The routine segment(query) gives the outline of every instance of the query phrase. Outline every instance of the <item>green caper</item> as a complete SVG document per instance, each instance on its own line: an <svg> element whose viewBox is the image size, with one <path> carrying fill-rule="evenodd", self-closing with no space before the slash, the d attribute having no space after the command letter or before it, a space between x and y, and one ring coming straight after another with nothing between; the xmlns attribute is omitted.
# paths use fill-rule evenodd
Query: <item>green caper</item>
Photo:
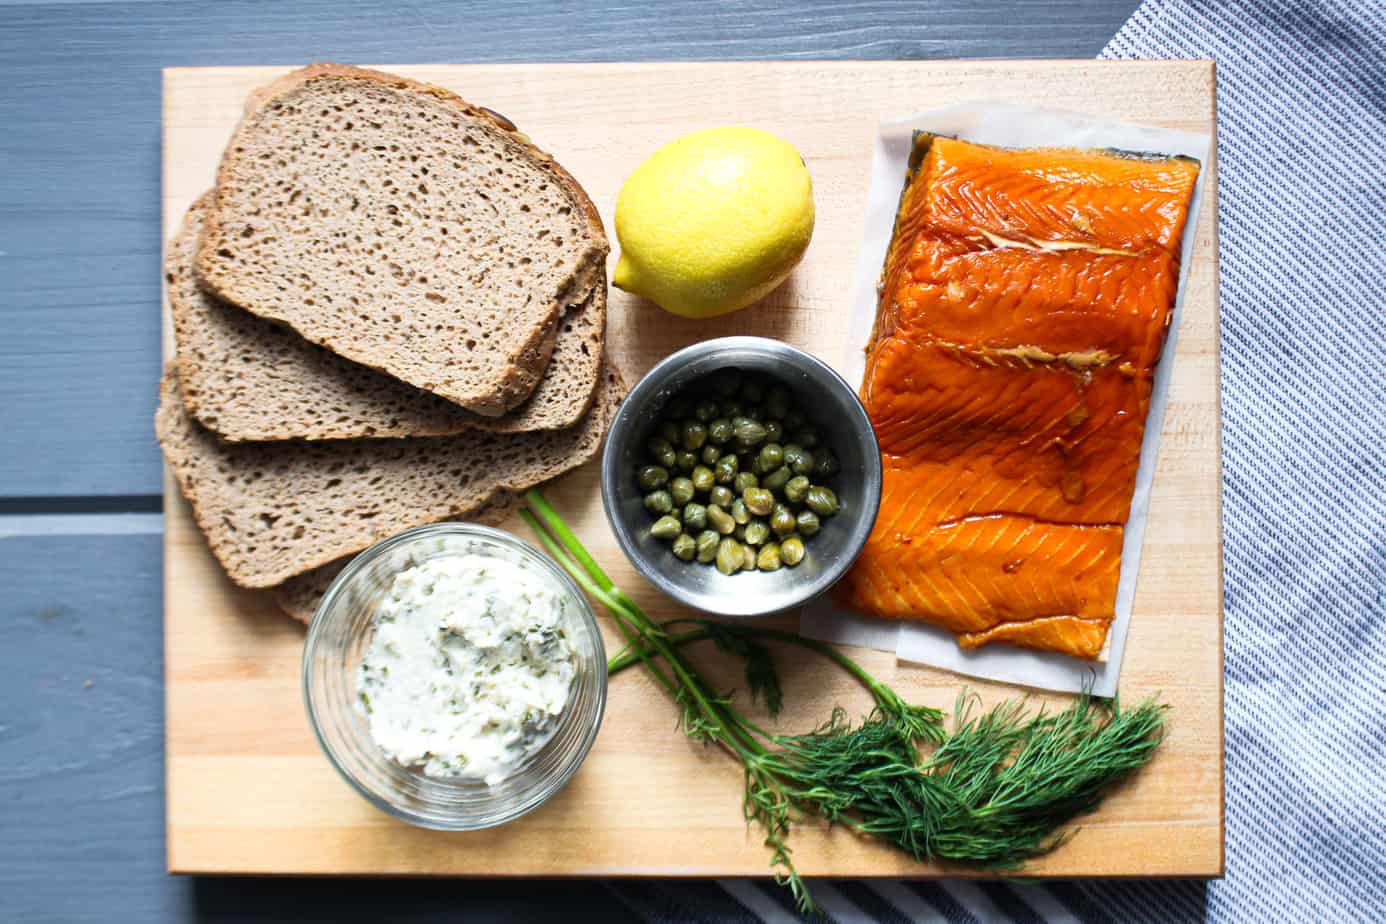
<svg viewBox="0 0 1386 924"><path fill-rule="evenodd" d="M766 388L764 382L760 379L754 376L744 376L741 385L741 396L748 402L759 402L763 400L766 392Z"/></svg>
<svg viewBox="0 0 1386 924"><path fill-rule="evenodd" d="M685 533L682 533L673 540L671 548L672 553L678 558L683 561L691 561L696 556L697 544L695 539Z"/></svg>
<svg viewBox="0 0 1386 924"><path fill-rule="evenodd" d="M723 417L719 417L708 423L708 438L710 442L720 446L730 441L734 435L733 429L730 419Z"/></svg>
<svg viewBox="0 0 1386 924"><path fill-rule="evenodd" d="M815 450L812 455L814 462L813 475L820 479L830 478L840 472L840 462L831 449L824 447Z"/></svg>
<svg viewBox="0 0 1386 924"><path fill-rule="evenodd" d="M697 420L705 424L709 422L717 416L718 406L715 401L705 399L697 403L694 410L694 414Z"/></svg>
<svg viewBox="0 0 1386 924"><path fill-rule="evenodd" d="M671 421L664 421L659 424L657 433L657 437L664 440L672 445L680 442L680 432L678 426Z"/></svg>
<svg viewBox="0 0 1386 924"><path fill-rule="evenodd" d="M692 481L686 477L680 476L672 479L669 489L674 506L681 507L687 504L693 498L695 491Z"/></svg>
<svg viewBox="0 0 1386 924"><path fill-rule="evenodd" d="M797 443L789 443L784 448L784 462L794 474L809 475L812 471L814 463L812 455L809 451Z"/></svg>
<svg viewBox="0 0 1386 924"><path fill-rule="evenodd" d="M757 568L762 571L771 572L778 570L781 566L781 553L779 544L775 542L767 542L759 551L756 564Z"/></svg>
<svg viewBox="0 0 1386 924"><path fill-rule="evenodd" d="M733 492L739 495L743 493L748 488L754 488L759 486L759 481L756 475L748 471L738 471L733 481Z"/></svg>
<svg viewBox="0 0 1386 924"><path fill-rule="evenodd" d="M758 516L765 516L770 514L774 505L774 496L771 491L764 488L751 488L743 492L742 498L750 512Z"/></svg>
<svg viewBox="0 0 1386 924"><path fill-rule="evenodd" d="M789 536L781 541L779 553L783 564L792 567L797 565L803 560L805 553L804 542L797 536Z"/></svg>
<svg viewBox="0 0 1386 924"><path fill-rule="evenodd" d="M669 471L661 466L653 465L647 465L639 469L637 476L639 486L646 491L652 491L664 487L670 480Z"/></svg>
<svg viewBox="0 0 1386 924"><path fill-rule="evenodd" d="M745 543L746 537L746 526L744 525L738 524L735 528L731 536L739 542Z"/></svg>
<svg viewBox="0 0 1386 924"><path fill-rule="evenodd" d="M797 504L803 502L811 483L808 477L804 475L796 475L785 484L784 491L785 498L792 503Z"/></svg>
<svg viewBox="0 0 1386 924"><path fill-rule="evenodd" d="M789 466L782 466L761 479L761 486L772 491L779 491L783 489L792 476Z"/></svg>
<svg viewBox="0 0 1386 924"><path fill-rule="evenodd" d="M702 448L699 455L702 462L710 467L714 466L721 457L722 453L721 448L713 444L709 443Z"/></svg>
<svg viewBox="0 0 1386 924"><path fill-rule="evenodd" d="M783 419L790 409L790 395L788 390L783 386L776 385L767 392L765 399L765 407L768 418L778 421Z"/></svg>
<svg viewBox="0 0 1386 924"><path fill-rule="evenodd" d="M718 545L721 539L720 535L715 530L705 529L699 533L696 539L696 555L697 561L704 564L712 562L716 556Z"/></svg>
<svg viewBox="0 0 1386 924"><path fill-rule="evenodd" d="M667 416L673 420L680 420L688 416L692 413L693 404L691 398L681 396L672 399L667 407ZM676 442L679 437L675 436L670 439L671 442Z"/></svg>
<svg viewBox="0 0 1386 924"><path fill-rule="evenodd" d="M782 420L783 425L787 431L791 431L796 430L805 425L806 419L801 411L791 407L786 413Z"/></svg>
<svg viewBox="0 0 1386 924"><path fill-rule="evenodd" d="M659 489L644 496L643 503L646 509L651 513L659 515L671 513L674 506L670 490Z"/></svg>
<svg viewBox="0 0 1386 924"><path fill-rule="evenodd" d="M750 521L751 515L742 497L736 497L728 510L737 524L745 524Z"/></svg>
<svg viewBox="0 0 1386 924"><path fill-rule="evenodd" d="M720 416L733 420L737 417L744 415L744 405L738 400L732 399L728 399L719 403Z"/></svg>
<svg viewBox="0 0 1386 924"><path fill-rule="evenodd" d="M679 471L685 473L690 473L697 464L698 459L695 453L685 450L678 450L677 455L676 466Z"/></svg>
<svg viewBox="0 0 1386 924"><path fill-rule="evenodd" d="M697 503L688 503L683 507L682 514L683 525L690 530L700 530L707 527L707 511L704 505Z"/></svg>
<svg viewBox="0 0 1386 924"><path fill-rule="evenodd" d="M748 544L754 546L762 545L769 538L770 528L764 519L755 519L746 524L744 541Z"/></svg>
<svg viewBox="0 0 1386 924"><path fill-rule="evenodd" d="M718 571L725 575L730 575L735 573L743 567L744 561L743 547L734 539L728 537L720 540L715 555L715 563Z"/></svg>
<svg viewBox="0 0 1386 924"><path fill-rule="evenodd" d="M690 477L696 491L705 493L710 491L715 484L715 478L711 469L703 465L697 465L692 470Z"/></svg>
<svg viewBox="0 0 1386 924"><path fill-rule="evenodd" d="M822 517L835 515L840 509L838 499L832 490L823 486L811 486L806 495L805 502L810 510Z"/></svg>
<svg viewBox="0 0 1386 924"><path fill-rule="evenodd" d="M735 496L729 487L722 485L716 485L710 491L710 502L726 509L730 507L734 501Z"/></svg>
<svg viewBox="0 0 1386 924"><path fill-rule="evenodd" d="M734 436L738 444L748 447L758 446L765 438L765 427L760 423L746 416L739 416L732 419Z"/></svg>
<svg viewBox="0 0 1386 924"><path fill-rule="evenodd" d="M757 556L756 549L748 545L742 545L743 562L742 566L744 570L754 570L756 567Z"/></svg>
<svg viewBox="0 0 1386 924"><path fill-rule="evenodd" d="M646 442L646 446L652 459L658 464L666 468L673 467L676 463L676 452L672 444L661 437L655 437Z"/></svg>
<svg viewBox="0 0 1386 924"><path fill-rule="evenodd" d="M712 377L712 388L720 397L729 398L736 394L741 384L741 373L734 368L721 370Z"/></svg>
<svg viewBox="0 0 1386 924"><path fill-rule="evenodd" d="M786 536L796 531L797 524L796 517L790 509L783 505L778 505L771 516L770 525L773 532L780 537Z"/></svg>
<svg viewBox="0 0 1386 924"><path fill-rule="evenodd" d="M777 443L769 442L762 446L757 457L760 467L766 472L774 471L784 463L784 447Z"/></svg>
<svg viewBox="0 0 1386 924"><path fill-rule="evenodd" d="M774 443L781 443L784 437L784 429L782 424L778 420L768 419L763 422L766 430L766 436L767 442Z"/></svg>
<svg viewBox="0 0 1386 924"><path fill-rule="evenodd" d="M819 438L816 430L810 427L804 427L791 432L791 439L806 449L811 450L817 447L819 443Z"/></svg>
<svg viewBox="0 0 1386 924"><path fill-rule="evenodd" d="M729 513L721 507L714 504L706 507L706 514L708 525L722 535L729 535L733 532L737 525Z"/></svg>
<svg viewBox="0 0 1386 924"><path fill-rule="evenodd" d="M819 532L821 525L819 517L811 510L806 509L799 511L796 517L797 532L805 536L812 536Z"/></svg>
<svg viewBox="0 0 1386 924"><path fill-rule="evenodd" d="M707 429L703 424L696 421L691 420L685 422L682 427L681 434L682 445L689 450L696 451L702 448L707 439Z"/></svg>
<svg viewBox="0 0 1386 924"><path fill-rule="evenodd" d="M682 533L682 525L678 519L671 515L665 515L656 520L650 528L651 535L658 539L665 540L671 540Z"/></svg>
<svg viewBox="0 0 1386 924"><path fill-rule="evenodd" d="M727 454L720 457L713 467L715 480L720 484L728 485L733 483L739 467L737 457L733 454Z"/></svg>

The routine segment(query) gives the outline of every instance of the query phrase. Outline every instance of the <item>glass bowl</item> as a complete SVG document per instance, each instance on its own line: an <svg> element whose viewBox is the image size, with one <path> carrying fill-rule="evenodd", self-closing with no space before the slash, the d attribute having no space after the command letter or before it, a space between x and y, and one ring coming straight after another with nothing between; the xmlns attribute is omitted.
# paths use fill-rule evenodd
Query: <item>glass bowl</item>
<svg viewBox="0 0 1386 924"><path fill-rule="evenodd" d="M442 523L411 529L365 550L350 562L328 589L307 632L302 663L303 690L310 723L324 752L341 776L372 804L395 817L418 826L442 830L473 830L501 824L535 809L562 788L578 769L593 743L603 716L607 683L605 649L592 607L571 577L538 549L506 532L472 523ZM432 778L389 759L373 741L366 720L357 710L356 670L371 641L373 615L399 571L441 555L474 554L503 559L538 573L555 585L563 596L568 635L576 657L575 679L569 699L550 738L502 782L491 786L480 780Z"/></svg>

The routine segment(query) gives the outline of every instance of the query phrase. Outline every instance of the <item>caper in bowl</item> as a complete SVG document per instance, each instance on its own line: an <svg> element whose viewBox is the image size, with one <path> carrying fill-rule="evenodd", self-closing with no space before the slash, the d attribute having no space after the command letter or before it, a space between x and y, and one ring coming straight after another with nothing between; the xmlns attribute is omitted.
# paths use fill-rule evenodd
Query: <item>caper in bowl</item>
<svg viewBox="0 0 1386 924"><path fill-rule="evenodd" d="M648 535L669 544L673 557L694 567L713 567L728 576L749 570L767 572L796 567L813 554L804 541L818 534L823 520L840 514L841 504L832 486L842 470L830 439L821 434L812 408L804 406L791 387L770 374L728 366L688 383L646 425L651 435L643 442L644 455L631 473L651 518ZM687 476L680 475L669 435L677 434L684 448L702 450L702 462ZM697 536L708 526L722 537L710 562L697 557ZM816 517L815 528L800 533L799 522L804 515ZM794 425L791 443L785 426L786 419Z"/></svg>
<svg viewBox="0 0 1386 924"><path fill-rule="evenodd" d="M613 422L602 461L603 504L621 547L643 575L674 598L705 611L727 615L756 615L798 606L826 590L844 574L859 553L873 525L880 497L881 463L874 432L855 391L823 361L778 341L739 336L704 342L682 350L657 365L633 389Z"/></svg>

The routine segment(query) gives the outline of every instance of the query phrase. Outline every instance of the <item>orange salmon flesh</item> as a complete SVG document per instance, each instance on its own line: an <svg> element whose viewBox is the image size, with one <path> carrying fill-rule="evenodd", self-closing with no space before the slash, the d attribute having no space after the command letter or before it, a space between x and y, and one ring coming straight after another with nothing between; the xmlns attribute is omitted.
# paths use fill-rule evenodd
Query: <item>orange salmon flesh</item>
<svg viewBox="0 0 1386 924"><path fill-rule="evenodd" d="M878 521L858 562L834 592L838 604L876 617L928 621L955 632L964 648L999 641L1093 660L1102 653L1114 613L1121 554L1157 361L1165 343L1176 294L1182 233L1199 168L1193 160L1070 149L1009 150L921 134L888 251L862 395L881 444L884 485Z"/></svg>

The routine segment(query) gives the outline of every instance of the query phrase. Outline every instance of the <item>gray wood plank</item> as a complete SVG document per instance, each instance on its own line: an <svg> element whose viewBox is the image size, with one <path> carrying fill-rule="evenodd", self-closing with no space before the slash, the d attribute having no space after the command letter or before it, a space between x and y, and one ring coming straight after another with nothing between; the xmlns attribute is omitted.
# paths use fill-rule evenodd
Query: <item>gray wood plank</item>
<svg viewBox="0 0 1386 924"><path fill-rule="evenodd" d="M599 883L548 883L203 879L170 878L164 874L164 831L161 537L145 516L130 518L55 518L79 528L103 530L101 535L30 535L0 539L0 703L0 881L0 918L16 921L102 922L198 919L206 921L444 921L627 921L631 915ZM0 516L0 537L9 530Z"/></svg>
<svg viewBox="0 0 1386 924"><path fill-rule="evenodd" d="M1137 0L925 0L914 2L707 3L693 0L648 4L465 3L423 0L405 5L314 0L279 3L226 2L215 4L159 2L10 3L0 7L0 229L0 468L0 497L145 496L159 491L159 462L151 427L158 370L159 148L160 67L164 66L290 63L316 59L377 62L815 58L1092 57L1133 10Z"/></svg>
<svg viewBox="0 0 1386 924"><path fill-rule="evenodd" d="M39 528L34 513L156 509L160 467L150 428L158 363L159 153L159 67L179 65L292 63L312 59L363 61L687 60L733 58L1091 57L1135 8L1137 0L1004 0L715 5L690 0L646 5L473 4L419 1L406 5L331 2L184 4L160 0L40 3L0 2L0 236L0 511L26 515L0 519L30 536L0 530L0 694L7 706L0 733L0 906L15 920L439 920L628 921L630 915L598 884L171 879L163 874L161 566L160 539L144 520L76 516Z"/></svg>

